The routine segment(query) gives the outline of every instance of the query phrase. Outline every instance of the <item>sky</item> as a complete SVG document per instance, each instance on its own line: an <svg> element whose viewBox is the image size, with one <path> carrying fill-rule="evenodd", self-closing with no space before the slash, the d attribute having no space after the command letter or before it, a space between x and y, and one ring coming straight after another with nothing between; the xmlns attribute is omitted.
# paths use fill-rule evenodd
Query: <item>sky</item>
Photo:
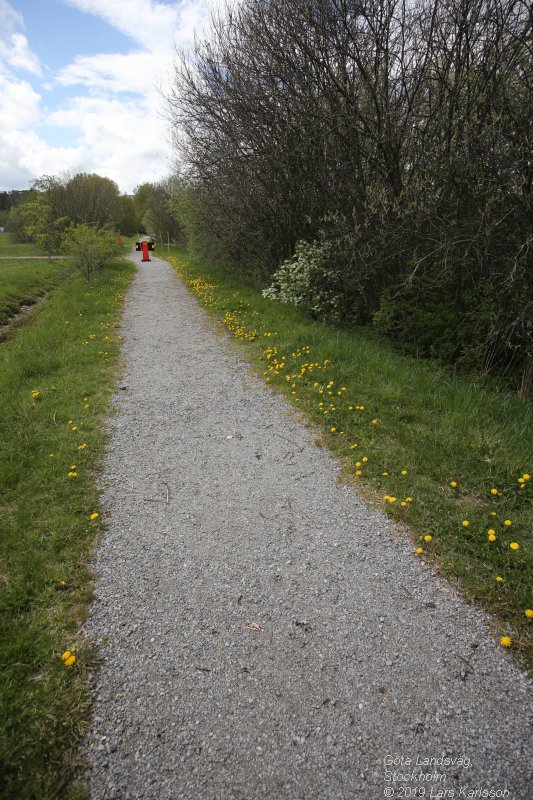
<svg viewBox="0 0 533 800"><path fill-rule="evenodd" d="M0 0L0 190L27 189L33 180L44 175L62 176L79 172L94 173L114 179L122 193L131 193L140 183L156 181L172 173L172 153L163 97L171 85L176 48L189 47L196 31L200 35L208 22L207 0L9 0Z"/></svg>

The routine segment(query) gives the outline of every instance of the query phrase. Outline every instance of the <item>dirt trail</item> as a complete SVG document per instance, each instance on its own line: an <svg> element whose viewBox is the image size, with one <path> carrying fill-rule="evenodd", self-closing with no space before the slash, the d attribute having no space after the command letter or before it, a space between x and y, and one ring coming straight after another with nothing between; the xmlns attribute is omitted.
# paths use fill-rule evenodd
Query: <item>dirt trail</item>
<svg viewBox="0 0 533 800"><path fill-rule="evenodd" d="M336 461L314 444L312 434L291 416L289 407L249 373L226 339L219 336L165 262L156 258L142 265L126 299L123 326L125 371L116 398L117 413L109 420L109 447L102 489L107 529L96 555L97 598L85 633L100 643L103 664L97 676L94 724L85 749L93 767L87 772L93 800L146 798L162 800L368 800L385 797L531 797L531 703L525 679L487 632L485 614L464 604L448 585L417 559L383 513L366 506L351 488L338 484ZM464 794L481 788L501 794Z"/></svg>

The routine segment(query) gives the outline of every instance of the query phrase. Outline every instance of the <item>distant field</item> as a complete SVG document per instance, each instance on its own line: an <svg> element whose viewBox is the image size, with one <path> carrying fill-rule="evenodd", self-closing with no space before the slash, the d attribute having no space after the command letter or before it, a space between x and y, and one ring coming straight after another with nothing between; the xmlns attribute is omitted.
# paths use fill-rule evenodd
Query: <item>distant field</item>
<svg viewBox="0 0 533 800"><path fill-rule="evenodd" d="M22 256L41 256L46 257L46 255L42 249L37 244L31 243L17 243L12 241L12 236L8 233L0 234L0 258L9 256L13 257Z"/></svg>
<svg viewBox="0 0 533 800"><path fill-rule="evenodd" d="M38 250L34 244L12 244L8 234L0 234L0 326L5 325L19 310L22 306L35 303L37 299L45 294L59 282L61 275L65 274L66 266L66 261L50 261L46 258L37 260L29 257L35 254ZM27 259L20 256L28 256Z"/></svg>

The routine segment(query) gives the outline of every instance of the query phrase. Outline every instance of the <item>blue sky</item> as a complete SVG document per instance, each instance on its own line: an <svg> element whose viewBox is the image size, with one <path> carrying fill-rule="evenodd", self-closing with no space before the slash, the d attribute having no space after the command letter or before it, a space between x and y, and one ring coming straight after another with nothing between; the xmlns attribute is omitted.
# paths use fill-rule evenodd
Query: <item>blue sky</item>
<svg viewBox="0 0 533 800"><path fill-rule="evenodd" d="M131 192L138 183L157 180L171 173L171 152L160 92L168 90L176 46L188 46L195 32L201 33L207 22L207 0L0 0L0 190L27 188L33 179L45 174L63 175L80 171L97 173L114 179L122 192Z"/></svg>

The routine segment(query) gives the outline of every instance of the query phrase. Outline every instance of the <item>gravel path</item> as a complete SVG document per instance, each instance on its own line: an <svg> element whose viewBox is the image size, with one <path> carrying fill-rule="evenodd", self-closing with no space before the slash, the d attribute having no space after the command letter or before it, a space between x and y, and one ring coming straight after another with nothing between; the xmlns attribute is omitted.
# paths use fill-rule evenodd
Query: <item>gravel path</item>
<svg viewBox="0 0 533 800"><path fill-rule="evenodd" d="M351 488L337 484L338 466L331 456L313 443L313 434L293 418L286 403L253 377L226 338L219 336L165 261L142 264L126 299L123 323L125 372L116 399L117 412L109 421L110 440L103 484L107 529L96 555L97 595L85 633L101 644L103 664L96 677L94 727L86 742L92 798L199 800L368 800L385 797L531 797L530 702L526 680L489 635L484 614L468 606L434 572L413 556L413 550L382 512L367 507Z"/></svg>

